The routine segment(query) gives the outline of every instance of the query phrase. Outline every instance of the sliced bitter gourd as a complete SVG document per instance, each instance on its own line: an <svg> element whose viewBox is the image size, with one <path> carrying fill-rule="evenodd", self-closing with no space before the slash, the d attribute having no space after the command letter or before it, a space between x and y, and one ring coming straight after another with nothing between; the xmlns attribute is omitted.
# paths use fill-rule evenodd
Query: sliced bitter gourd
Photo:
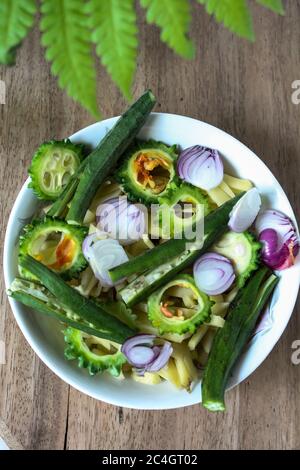
<svg viewBox="0 0 300 470"><path fill-rule="evenodd" d="M20 237L19 254L29 254L52 270L62 275L63 279L70 279L76 277L88 264L82 253L82 244L87 232L87 228L76 225L70 225L64 221L48 217L41 220L36 220L24 227L22 235ZM21 276L29 279L33 279L33 275L19 267Z"/></svg>
<svg viewBox="0 0 300 470"><path fill-rule="evenodd" d="M83 156L83 146L73 144L70 140L56 141L44 142L38 149L34 155L28 172L31 178L29 186L34 192L39 199L53 201L57 199L79 166Z"/></svg>
<svg viewBox="0 0 300 470"><path fill-rule="evenodd" d="M224 235L213 245L212 250L228 258L233 264L237 278L236 279L236 285L241 288L251 273L257 269L259 265L261 244L258 242L252 234L248 232L238 233L230 231Z"/></svg>
<svg viewBox="0 0 300 470"><path fill-rule="evenodd" d="M147 141L138 141L129 149L125 155L123 163L117 172L117 181L121 184L129 199L135 202L138 201L148 205L158 202L158 197L166 195L171 188L175 186L175 182L179 179L176 175L175 164L177 158L176 145L170 147L163 143L152 140Z"/></svg>
<svg viewBox="0 0 300 470"><path fill-rule="evenodd" d="M192 277L185 274L183 274L176 277L162 288L153 293L148 300L148 317L153 326L157 328L160 334L170 333L174 333L182 335L188 332L193 333L198 326L209 319L212 303L207 295L198 289Z"/></svg>
<svg viewBox="0 0 300 470"><path fill-rule="evenodd" d="M199 189L187 183L182 183L180 186L173 189L165 196L159 198L159 204L162 206L159 212L160 226L162 237L165 238L176 233L184 231L193 226L200 220L210 212L212 211L211 205L206 195ZM165 232L165 227L170 228L170 234ZM164 217L168 217L169 214L169 220L164 220Z"/></svg>
<svg viewBox="0 0 300 470"><path fill-rule="evenodd" d="M65 341L67 344L65 351L65 357L69 360L78 360L78 367L87 368L90 374L93 375L106 371L116 377L120 375L123 366L126 362L126 359L122 352L119 350L120 346L116 343L93 336L90 336L83 332L69 326L64 332Z"/></svg>

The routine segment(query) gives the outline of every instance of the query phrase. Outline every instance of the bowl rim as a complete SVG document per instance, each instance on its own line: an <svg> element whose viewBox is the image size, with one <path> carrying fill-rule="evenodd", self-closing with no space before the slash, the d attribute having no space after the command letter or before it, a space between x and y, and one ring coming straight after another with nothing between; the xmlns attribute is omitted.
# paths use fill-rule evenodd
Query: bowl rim
<svg viewBox="0 0 300 470"><path fill-rule="evenodd" d="M181 403L175 406L170 402L170 406L156 407L141 406L132 404L128 405L107 396L100 396L93 393L88 388L83 381L78 383L59 368L55 368L50 355L41 351L34 339L34 335L24 323L22 317L22 313L16 301L10 297L8 297L12 312L21 331L30 346L33 350L46 366L62 380L79 391L99 401L102 401L117 406L121 406L125 408L151 410L174 409L193 405L201 402L199 399L193 400L185 404ZM149 115L167 118L189 120L206 126L212 130L224 135L231 139L251 153L254 158L258 160L275 179L278 185L278 190L285 199L293 216L293 221L298 232L298 227L294 212L289 200L282 187L266 164L248 147L232 135L217 127L203 121L183 115L171 113L154 112ZM15 220L17 211L22 202L23 197L28 185L30 178L28 177L22 186L16 198L11 211L7 225L4 242L3 260L5 286L7 290L9 286L9 267L11 263L11 255L8 249L8 241L13 230L13 224ZM237 383L229 387L230 389L241 383L255 371L264 361L273 349L284 332L292 314L294 309L298 294L300 281L300 271L298 274L298 289L290 304L292 306L281 331L277 332L273 339L272 345L267 347L261 355L258 363L254 362L252 366L248 367L247 373L241 375ZM101 123L102 125L115 123L120 116L115 116L92 124L81 129L76 132L69 137L72 140L81 133L91 131Z"/></svg>

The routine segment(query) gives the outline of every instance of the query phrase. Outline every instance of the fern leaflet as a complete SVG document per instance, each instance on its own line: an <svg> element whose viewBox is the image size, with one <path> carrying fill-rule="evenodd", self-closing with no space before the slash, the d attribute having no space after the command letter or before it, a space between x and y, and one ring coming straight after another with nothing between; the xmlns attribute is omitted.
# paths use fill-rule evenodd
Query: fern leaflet
<svg viewBox="0 0 300 470"><path fill-rule="evenodd" d="M90 15L90 24L92 32L92 40L96 45L96 51L102 63L107 69L112 78L127 99L131 99L131 87L136 67L137 49L138 44L137 37L136 15L134 5L134 0L90 0L87 6L87 10Z"/></svg>
<svg viewBox="0 0 300 470"><path fill-rule="evenodd" d="M1 0L0 5L0 64L12 65L15 62L16 48L26 36L33 23L36 10L36 4L35 0Z"/></svg>
<svg viewBox="0 0 300 470"><path fill-rule="evenodd" d="M193 58L195 53L194 46L190 39L187 36L191 18L189 0L140 0L143 7L147 9L147 13L146 17L148 23L153 23L161 28L161 40L165 42L178 54L186 58Z"/></svg>
<svg viewBox="0 0 300 470"><path fill-rule="evenodd" d="M205 5L207 13L214 15L216 20L222 23L230 30L240 36L248 39L254 42L254 35L252 17L246 0L196 0L200 3Z"/></svg>
<svg viewBox="0 0 300 470"><path fill-rule="evenodd" d="M97 118L99 117L99 112L97 107L96 92L96 74L91 52L90 37L90 33L88 25L88 19L85 9L86 5L84 0L43 0L41 8L42 14L41 24L42 36L42 45L46 47L46 59L52 63L51 70L54 75L58 76L58 80L60 87L66 89L70 96L79 102Z"/></svg>

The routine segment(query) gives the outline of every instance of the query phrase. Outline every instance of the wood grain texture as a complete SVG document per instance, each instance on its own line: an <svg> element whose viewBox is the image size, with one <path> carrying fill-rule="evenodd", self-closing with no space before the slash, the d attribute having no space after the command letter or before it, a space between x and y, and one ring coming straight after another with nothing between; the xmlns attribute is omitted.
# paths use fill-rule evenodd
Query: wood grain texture
<svg viewBox="0 0 300 470"><path fill-rule="evenodd" d="M6 341L6 365L0 367L0 415L11 433L25 448L112 449L287 449L300 448L300 366L293 366L290 360L292 342L300 337L299 303L285 333L272 353L259 369L239 387L228 393L228 410L226 414L210 414L197 406L184 409L159 412L126 410L97 402L68 387L46 368L30 349L19 330L11 313L2 284L1 295L0 338ZM291 103L291 83L300 77L300 1L288 0L286 17L279 17L259 7L253 7L257 39L254 45L235 37L212 20L200 6L194 6L192 34L197 46L196 61L187 62L177 57L159 41L159 33L156 28L145 24L144 14L139 15L141 47L134 91L135 97L147 87L151 87L158 98L157 110L187 115L204 120L232 134L254 150L267 164L282 184L298 216L300 208L299 195L300 156L299 129L300 107ZM7 69L0 68L0 79L5 80L7 88L7 103L0 106L0 145L1 233L3 238L9 212L26 175L26 170L33 151L43 141L53 137L62 138L91 123L91 117L57 88L55 79L51 76L38 43L38 33L36 28L25 42L18 55L17 67ZM99 66L99 100L105 117L119 114L126 104L103 69Z"/></svg>

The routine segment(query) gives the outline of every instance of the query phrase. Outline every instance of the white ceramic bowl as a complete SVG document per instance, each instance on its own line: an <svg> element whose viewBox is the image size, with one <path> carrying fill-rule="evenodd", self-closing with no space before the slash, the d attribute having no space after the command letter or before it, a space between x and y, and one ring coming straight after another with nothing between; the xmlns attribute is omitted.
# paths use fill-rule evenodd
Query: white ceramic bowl
<svg viewBox="0 0 300 470"><path fill-rule="evenodd" d="M54 320L46 318L30 310L14 300L10 299L10 303L17 322L27 340L35 352L48 367L63 380L82 392L95 398L112 404L130 408L145 409L165 409L181 407L201 402L201 388L199 383L191 393L177 390L167 382L154 386L150 386L137 383L129 379L118 381L107 374L90 377L86 371L78 368L74 362L66 361L63 354L64 344L60 324ZM183 116L159 113L152 113L139 136L143 138L151 138L171 144L177 143L184 148L195 144L199 144L218 149L223 156L225 167L229 173L249 179L254 183L262 195L264 207L279 209L286 214L296 223L292 208L281 186L263 162L250 150L237 140L221 130L205 123ZM298 292L300 276L300 263L299 257L293 267L280 273L280 281L273 295L270 307L263 317L258 331L251 341L234 369L229 386L235 386L251 374L266 358L282 334L292 313ZM9 219L4 248L4 272L7 289L17 273L16 250L19 233L23 225L30 220L37 207L37 200L31 190L27 188L28 180L18 195ZM113 126L118 118L111 118L83 129L72 136L71 141L78 143L82 142L95 146L108 130Z"/></svg>

